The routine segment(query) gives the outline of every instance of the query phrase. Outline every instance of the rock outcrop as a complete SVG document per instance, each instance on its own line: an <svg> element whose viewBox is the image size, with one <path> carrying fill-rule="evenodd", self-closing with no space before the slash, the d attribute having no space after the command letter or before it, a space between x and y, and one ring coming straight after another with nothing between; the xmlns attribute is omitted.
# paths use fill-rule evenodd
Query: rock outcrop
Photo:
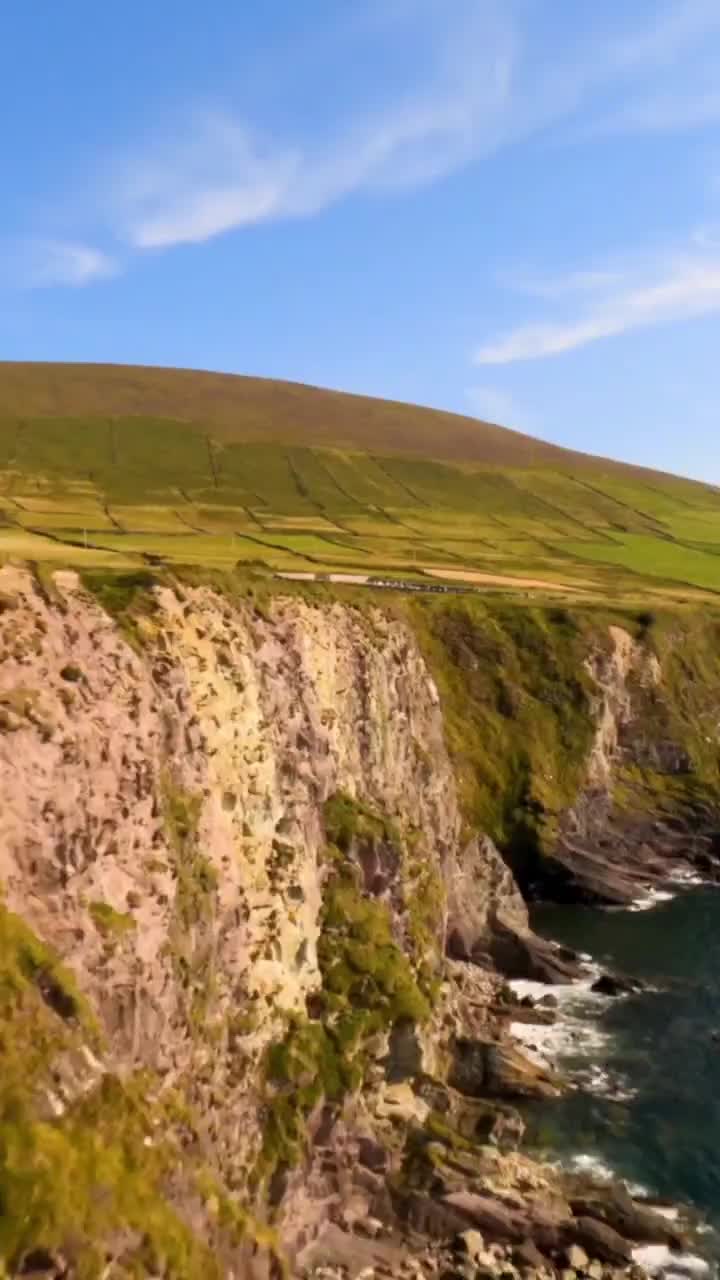
<svg viewBox="0 0 720 1280"><path fill-rule="evenodd" d="M686 676L689 685L674 694L684 710L684 721L664 684L662 667L656 654L616 624L608 628L609 648L598 648L585 663L596 693L592 700L596 726L584 781L574 801L561 816L557 841L546 849L531 893L559 901L624 907L669 883L699 876L712 881L718 877L718 810L716 793L695 785L695 770L686 739L692 738L696 753L708 747L715 756L720 735L720 706L714 680L706 690L710 702L700 709L687 704L687 690L694 685L695 698L700 692L697 674L688 666Z"/></svg>

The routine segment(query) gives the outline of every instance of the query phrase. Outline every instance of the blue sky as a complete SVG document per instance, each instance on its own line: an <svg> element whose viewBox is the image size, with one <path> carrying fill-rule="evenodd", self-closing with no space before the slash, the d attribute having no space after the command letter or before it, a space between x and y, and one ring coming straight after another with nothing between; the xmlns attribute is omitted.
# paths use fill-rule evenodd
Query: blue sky
<svg viewBox="0 0 720 1280"><path fill-rule="evenodd" d="M6 5L0 18L0 111L3 123L3 190L0 205L0 357L8 359L88 360L193 366L283 377L467 411L576 447L720 481L720 0L267 0L263 5L226 0L124 0L123 5L69 0L54 6Z"/></svg>

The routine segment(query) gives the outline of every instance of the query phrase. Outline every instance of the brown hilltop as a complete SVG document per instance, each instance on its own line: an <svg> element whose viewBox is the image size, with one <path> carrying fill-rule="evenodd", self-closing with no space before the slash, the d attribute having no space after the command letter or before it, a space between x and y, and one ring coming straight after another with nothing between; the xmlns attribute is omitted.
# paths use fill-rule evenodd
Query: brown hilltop
<svg viewBox="0 0 720 1280"><path fill-rule="evenodd" d="M454 413L279 380L194 370L103 364L70 364L31 362L0 362L0 417L62 417L153 416L202 424L215 438L228 442L247 440L281 441L319 446L337 446L385 454L394 452L447 460L501 466L531 467L541 465L566 468L588 463L589 456L549 444L508 428Z"/></svg>

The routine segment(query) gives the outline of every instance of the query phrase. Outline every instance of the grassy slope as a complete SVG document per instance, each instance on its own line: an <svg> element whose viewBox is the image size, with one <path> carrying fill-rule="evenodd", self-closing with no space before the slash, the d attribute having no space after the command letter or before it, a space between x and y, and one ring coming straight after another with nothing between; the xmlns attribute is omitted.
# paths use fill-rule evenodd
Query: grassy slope
<svg viewBox="0 0 720 1280"><path fill-rule="evenodd" d="M157 557L166 563L230 567L238 562L285 570L329 570L413 576L428 570L525 576L582 591L687 595L720 591L720 492L707 486L566 451L476 420L416 407L272 381L184 371L97 366L0 364L0 556L127 568Z"/></svg>
<svg viewBox="0 0 720 1280"><path fill-rule="evenodd" d="M500 427L482 423L480 432L476 419L406 404L320 389L288 382L199 371L105 365L20 363L0 362L0 416L17 419L40 417L105 418L109 416L166 418L201 424L215 439L226 442L250 440L297 442L318 446L337 445L380 453L395 452L508 465L551 463L564 455L562 450Z"/></svg>

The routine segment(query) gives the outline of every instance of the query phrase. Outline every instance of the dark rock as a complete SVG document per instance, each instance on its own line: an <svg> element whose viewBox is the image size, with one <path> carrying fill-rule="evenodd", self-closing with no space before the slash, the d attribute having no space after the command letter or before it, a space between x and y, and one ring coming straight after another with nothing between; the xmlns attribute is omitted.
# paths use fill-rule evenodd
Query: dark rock
<svg viewBox="0 0 720 1280"><path fill-rule="evenodd" d="M394 1207L400 1219L422 1235L431 1239L449 1241L468 1228L468 1218L445 1200L439 1200L419 1192L395 1193L393 1197Z"/></svg>
<svg viewBox="0 0 720 1280"><path fill-rule="evenodd" d="M311 1130L314 1147L324 1147L331 1144L335 1135L335 1130L338 1117L336 1108L331 1103L321 1107L314 1116Z"/></svg>
<svg viewBox="0 0 720 1280"><path fill-rule="evenodd" d="M68 1274L68 1265L65 1259L59 1254L43 1248L34 1248L22 1256L21 1260L14 1270L15 1275L26 1277L35 1276L55 1280Z"/></svg>
<svg viewBox="0 0 720 1280"><path fill-rule="evenodd" d="M447 872L447 910L446 951L450 958L484 964L490 960L490 947L499 914L509 928L524 932L528 926L527 908L509 868L489 838L479 837L471 840L462 851L454 867Z"/></svg>
<svg viewBox="0 0 720 1280"><path fill-rule="evenodd" d="M460 1039L455 1042L453 1060L449 1078L451 1086L469 1097L485 1096L511 1098L547 1098L557 1096L560 1091L560 1082L553 1074L534 1063L511 1044Z"/></svg>
<svg viewBox="0 0 720 1280"><path fill-rule="evenodd" d="M489 946L490 957L497 970L509 979L522 978L552 984L564 984L579 978L583 973L581 960L574 952L539 937L529 931L520 932L496 919Z"/></svg>
<svg viewBox="0 0 720 1280"><path fill-rule="evenodd" d="M530 1239L542 1253L555 1254L565 1245L572 1242L574 1238L568 1234L572 1219L566 1218L559 1219L555 1214L546 1212L537 1203L528 1203L520 1209L490 1197L463 1190L444 1196L442 1202L452 1210L463 1215L467 1224L477 1227L489 1239L515 1245L522 1245Z"/></svg>
<svg viewBox="0 0 720 1280"><path fill-rule="evenodd" d="M393 1028L390 1034L387 1057L384 1062L386 1078L389 1083L398 1083L415 1078L422 1071L422 1050L414 1023L407 1021L400 1021Z"/></svg>
<svg viewBox="0 0 720 1280"><path fill-rule="evenodd" d="M504 1149L517 1147L525 1133L525 1124L518 1110L506 1102L472 1097L429 1077L423 1077L416 1083L416 1092L430 1106L431 1110L444 1117L449 1127L454 1130L462 1137L475 1142L490 1143Z"/></svg>
<svg viewBox="0 0 720 1280"><path fill-rule="evenodd" d="M627 1240L605 1222L592 1217L583 1216L572 1220L566 1229L569 1244L576 1243L581 1245L590 1256L614 1265L620 1265L631 1261L631 1249Z"/></svg>
<svg viewBox="0 0 720 1280"><path fill-rule="evenodd" d="M674 1248L683 1248L686 1242L674 1223L633 1199L621 1184L609 1184L601 1188L595 1187L587 1192L570 1196L569 1201L571 1209L576 1216L591 1217L607 1224L619 1234L638 1243L662 1243Z"/></svg>
<svg viewBox="0 0 720 1280"><path fill-rule="evenodd" d="M642 990L642 983L635 979L621 975L605 973L592 984L591 990L596 993L613 996L636 993Z"/></svg>
<svg viewBox="0 0 720 1280"><path fill-rule="evenodd" d="M548 1261L531 1239L526 1239L513 1248L512 1258L516 1266L521 1267L528 1267L537 1270L547 1269L549 1265Z"/></svg>
<svg viewBox="0 0 720 1280"><path fill-rule="evenodd" d="M442 1202L449 1210L462 1216L466 1225L470 1223L494 1240L507 1241L511 1243L521 1243L528 1237L528 1221L525 1214L494 1199L463 1190L445 1196Z"/></svg>
<svg viewBox="0 0 720 1280"><path fill-rule="evenodd" d="M389 1159L389 1153L380 1143L370 1137L360 1137L358 1144L358 1160L361 1165L374 1172L382 1172L388 1167Z"/></svg>

